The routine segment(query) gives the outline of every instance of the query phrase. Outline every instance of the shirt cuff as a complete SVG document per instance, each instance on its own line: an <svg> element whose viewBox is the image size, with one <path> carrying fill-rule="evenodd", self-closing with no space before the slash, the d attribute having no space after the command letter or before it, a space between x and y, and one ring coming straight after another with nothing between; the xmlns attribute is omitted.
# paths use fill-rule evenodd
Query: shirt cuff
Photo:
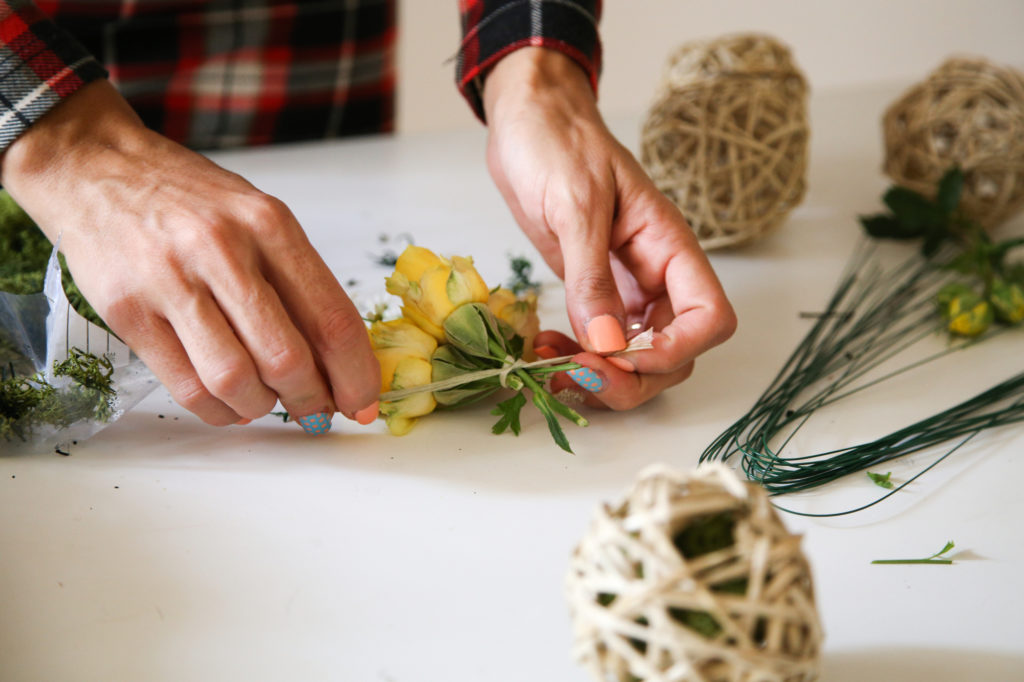
<svg viewBox="0 0 1024 682"><path fill-rule="evenodd" d="M0 153L52 108L91 81L106 77L106 71L75 39L60 29L30 2L0 2Z"/></svg>
<svg viewBox="0 0 1024 682"><path fill-rule="evenodd" d="M460 0L463 36L456 59L456 84L479 119L486 124L482 96L484 80L489 69L504 56L519 48L537 46L560 51L578 63L587 74L596 96L601 64L601 46L597 25L601 11L601 0Z"/></svg>

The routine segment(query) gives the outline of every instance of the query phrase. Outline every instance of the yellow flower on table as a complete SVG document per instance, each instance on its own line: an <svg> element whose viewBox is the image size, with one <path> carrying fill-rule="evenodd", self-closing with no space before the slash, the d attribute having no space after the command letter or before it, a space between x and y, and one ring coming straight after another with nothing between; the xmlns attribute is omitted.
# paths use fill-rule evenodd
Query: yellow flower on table
<svg viewBox="0 0 1024 682"><path fill-rule="evenodd" d="M475 302L485 303L488 298L488 287L473 265L472 259L458 256L443 259L424 247L408 246L397 260L394 274L385 281L388 292L401 297L403 316L430 334L437 340L443 342L445 338L443 324L450 313L463 304Z"/></svg>
<svg viewBox="0 0 1024 682"><path fill-rule="evenodd" d="M369 331L373 351L381 367L381 392L411 388L430 383L432 379L431 357L437 346L436 339L407 319L401 318L385 322L379 321L372 324ZM432 392L423 392L380 404L380 411L386 422L390 432L395 435L405 435L413 426L417 418L433 412L437 404Z"/></svg>

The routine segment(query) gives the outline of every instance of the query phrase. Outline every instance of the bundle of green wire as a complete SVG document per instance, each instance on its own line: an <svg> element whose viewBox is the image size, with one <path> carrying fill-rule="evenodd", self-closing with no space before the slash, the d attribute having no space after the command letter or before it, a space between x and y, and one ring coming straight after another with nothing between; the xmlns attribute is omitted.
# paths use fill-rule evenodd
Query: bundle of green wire
<svg viewBox="0 0 1024 682"><path fill-rule="evenodd" d="M869 241L855 251L829 303L772 382L747 413L725 430L702 454L700 460L727 460L739 454L743 472L774 495L808 490L870 467L945 443L953 443L942 455L899 487L867 505L828 516L859 511L895 493L945 459L981 431L1024 421L1024 369L1006 380L946 410L869 441L829 451L799 456L783 456L784 449L817 410L907 371L980 342L981 338L958 338L939 351L892 370L884 366L922 340L945 332L947 325L937 304L941 292L962 275L949 265L962 258L963 249L948 243L925 255L917 254L891 268L881 265L877 245ZM1019 333L1019 325L988 333Z"/></svg>

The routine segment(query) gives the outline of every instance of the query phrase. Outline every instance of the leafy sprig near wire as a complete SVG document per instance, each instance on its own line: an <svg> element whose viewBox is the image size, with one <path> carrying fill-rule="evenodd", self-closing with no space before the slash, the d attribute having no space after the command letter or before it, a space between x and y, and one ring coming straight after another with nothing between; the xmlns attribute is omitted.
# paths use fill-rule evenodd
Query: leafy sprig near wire
<svg viewBox="0 0 1024 682"><path fill-rule="evenodd" d="M938 292L937 303L951 333L961 336L979 336L988 330L993 321L1011 325L1024 321L1024 264L1008 262L1010 250L1024 245L1024 237L994 242L986 231L963 214L959 207L964 181L964 173L954 166L939 181L934 198L929 198L905 187L894 186L885 193L883 200L890 212L861 216L860 220L870 237L905 240L922 239L922 254L929 258L934 257L945 242L953 242L958 252L943 265L962 275Z"/></svg>
<svg viewBox="0 0 1024 682"><path fill-rule="evenodd" d="M964 182L963 172L957 167L953 167L943 175L938 184L935 197L931 199L906 187L896 186L889 188L883 196L883 202L889 209L888 213L861 216L860 222L871 237L904 240L922 239L922 253L927 256L934 255L942 243L965 229L967 222L958 210Z"/></svg>
<svg viewBox="0 0 1024 682"><path fill-rule="evenodd" d="M951 540L945 544L941 550L927 557L918 559L877 559L870 562L873 564L894 565L899 564L921 564L944 565L949 565L953 564L953 559L943 556L955 547L955 543Z"/></svg>

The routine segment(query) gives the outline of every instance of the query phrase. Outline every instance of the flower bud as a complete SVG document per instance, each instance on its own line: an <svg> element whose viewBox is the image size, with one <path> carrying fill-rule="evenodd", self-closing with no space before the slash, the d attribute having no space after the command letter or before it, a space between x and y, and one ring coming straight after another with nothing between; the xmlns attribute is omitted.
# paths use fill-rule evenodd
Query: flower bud
<svg viewBox="0 0 1024 682"><path fill-rule="evenodd" d="M967 292L953 297L948 303L946 309L946 315L949 321L948 328L951 333L963 336L977 336L985 332L991 324L993 317L992 305L973 292Z"/></svg>
<svg viewBox="0 0 1024 682"><path fill-rule="evenodd" d="M508 325L517 334L524 339L522 358L528 361L536 360L536 356L533 351L535 337L540 330L540 325L537 313L537 297L535 293L529 292L522 298L517 297L510 289L500 288L491 292L487 302L488 307L497 318Z"/></svg>
<svg viewBox="0 0 1024 682"><path fill-rule="evenodd" d="M1017 283L1012 283L998 278L993 284L990 297L990 302L994 310L995 317L1000 321L1007 324L1016 324L1024 320L1024 287Z"/></svg>
<svg viewBox="0 0 1024 682"><path fill-rule="evenodd" d="M381 391L399 390L427 384L432 381L432 370L430 359L437 345L433 337L405 318L386 322L375 322L369 330L373 351L381 367ZM380 404L380 413L384 416L390 432L395 435L405 435L415 423L416 418L431 413L437 404L431 392L423 392Z"/></svg>
<svg viewBox="0 0 1024 682"><path fill-rule="evenodd" d="M386 280L387 292L400 296L403 302L402 314L440 342L444 340L443 324L452 311L466 303L487 301L488 291L487 286L474 267L471 259L457 256L450 259L440 258L427 249L410 245L397 260L394 274Z"/></svg>

